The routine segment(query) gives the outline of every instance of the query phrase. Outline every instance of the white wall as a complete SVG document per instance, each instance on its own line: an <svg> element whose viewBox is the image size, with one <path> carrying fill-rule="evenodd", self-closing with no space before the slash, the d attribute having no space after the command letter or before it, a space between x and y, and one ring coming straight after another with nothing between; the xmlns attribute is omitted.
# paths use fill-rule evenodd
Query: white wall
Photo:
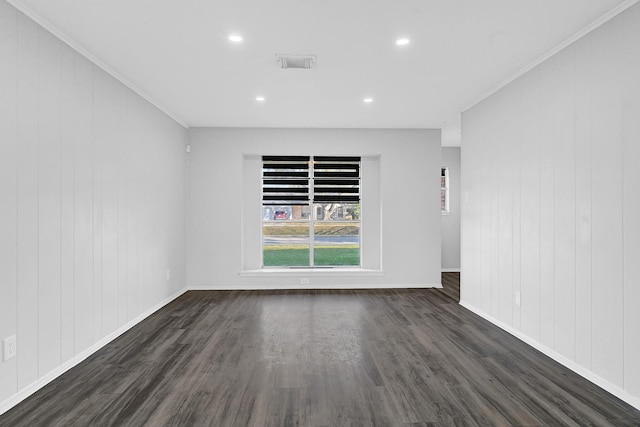
<svg viewBox="0 0 640 427"><path fill-rule="evenodd" d="M62 369L69 362L131 321L185 287L185 222L186 130L6 3L0 2L0 339L17 334L17 358L0 363L0 413L18 396ZM171 269L171 280L166 279L166 269Z"/></svg>
<svg viewBox="0 0 640 427"><path fill-rule="evenodd" d="M442 271L460 271L460 207L461 147L442 147L442 167L448 167L449 171L449 214L442 215L441 219L442 241L442 250L441 260Z"/></svg>
<svg viewBox="0 0 640 427"><path fill-rule="evenodd" d="M578 41L464 114L463 137L462 300L468 306L486 315L640 408L640 222L640 49L640 7L639 3ZM514 292L522 292L522 306L514 305Z"/></svg>
<svg viewBox="0 0 640 427"><path fill-rule="evenodd" d="M436 130L351 130L329 129L252 129L198 128L189 130L191 149L189 157L188 212L188 285L192 287L223 288L300 287L300 276L311 277L310 287L363 286L440 286L440 217L439 204L440 132ZM366 158L363 162L362 240L363 268L383 271L383 275L357 275L327 276L327 271L315 274L307 272L291 275L239 275L241 271L259 269L261 202L261 174L259 158L263 155L359 155ZM374 197L380 197L381 203L372 202Z"/></svg>

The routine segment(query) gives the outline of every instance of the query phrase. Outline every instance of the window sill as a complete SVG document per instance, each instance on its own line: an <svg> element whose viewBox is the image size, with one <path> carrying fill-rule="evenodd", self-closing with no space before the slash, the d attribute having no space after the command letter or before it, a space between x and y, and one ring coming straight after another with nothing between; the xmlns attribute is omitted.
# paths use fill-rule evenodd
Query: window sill
<svg viewBox="0 0 640 427"><path fill-rule="evenodd" d="M276 277L295 277L299 276L314 277L361 277L384 276L384 271L380 270L376 270L356 268L271 268L266 269L250 270L244 270L239 272L239 277L265 277L269 276Z"/></svg>

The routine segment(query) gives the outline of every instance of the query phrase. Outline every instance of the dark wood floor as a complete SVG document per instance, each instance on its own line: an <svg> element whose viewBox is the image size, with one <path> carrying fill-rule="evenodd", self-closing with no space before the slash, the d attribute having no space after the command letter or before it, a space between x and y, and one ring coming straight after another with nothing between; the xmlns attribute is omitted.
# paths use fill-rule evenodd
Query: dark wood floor
<svg viewBox="0 0 640 427"><path fill-rule="evenodd" d="M355 425L428 426L469 425L498 426L587 426L640 426L640 411L636 410L458 305L444 289L413 290L188 292L8 412L0 417L1 426L198 425L225 426L350 426Z"/></svg>
<svg viewBox="0 0 640 427"><path fill-rule="evenodd" d="M450 298L456 302L460 301L460 272L451 272L449 273L442 273L441 278L442 288L438 290Z"/></svg>

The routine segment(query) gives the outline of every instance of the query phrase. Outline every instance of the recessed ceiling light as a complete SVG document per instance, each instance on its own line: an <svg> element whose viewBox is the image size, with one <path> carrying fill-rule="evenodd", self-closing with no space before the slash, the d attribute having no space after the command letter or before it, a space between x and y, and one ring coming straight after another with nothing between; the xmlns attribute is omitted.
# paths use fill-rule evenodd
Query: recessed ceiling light
<svg viewBox="0 0 640 427"><path fill-rule="evenodd" d="M371 103L373 102L373 98L369 97L365 98L363 100L364 103Z"/></svg>
<svg viewBox="0 0 640 427"><path fill-rule="evenodd" d="M410 40L407 38L401 38L397 40L396 39L396 44L400 46L402 46L406 45L410 43Z"/></svg>
<svg viewBox="0 0 640 427"><path fill-rule="evenodd" d="M263 96L257 96L256 95L255 100L259 102L263 102L265 101L265 97Z"/></svg>
<svg viewBox="0 0 640 427"><path fill-rule="evenodd" d="M228 40L235 43L239 43L242 42L243 39L242 36L235 34L231 34L233 35L229 35Z"/></svg>

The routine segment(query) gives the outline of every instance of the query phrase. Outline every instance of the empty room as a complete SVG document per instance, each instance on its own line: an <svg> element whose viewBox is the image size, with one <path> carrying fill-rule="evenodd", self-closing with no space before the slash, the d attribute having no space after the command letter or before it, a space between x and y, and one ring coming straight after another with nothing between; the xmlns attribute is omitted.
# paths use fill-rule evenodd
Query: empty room
<svg viewBox="0 0 640 427"><path fill-rule="evenodd" d="M0 426L640 426L640 14L639 0L464 0L336 1L0 0Z"/></svg>

